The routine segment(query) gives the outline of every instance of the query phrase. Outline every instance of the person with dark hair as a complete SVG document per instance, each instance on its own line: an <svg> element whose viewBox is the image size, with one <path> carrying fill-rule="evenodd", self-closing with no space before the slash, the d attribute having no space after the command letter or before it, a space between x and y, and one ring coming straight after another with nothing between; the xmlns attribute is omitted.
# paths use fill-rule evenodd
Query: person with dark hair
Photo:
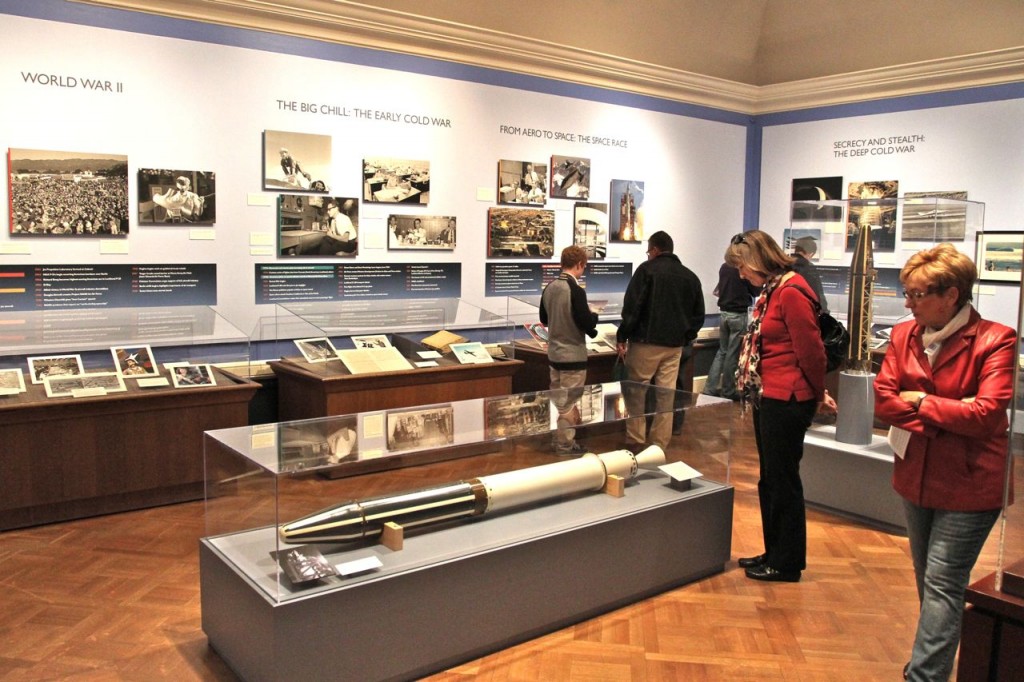
<svg viewBox="0 0 1024 682"><path fill-rule="evenodd" d="M578 420L577 404L582 396L586 378L588 355L584 335L596 339L598 316L589 307L585 290L578 283L578 278L584 273L588 258L584 248L575 245L564 248L561 255L561 275L545 287L541 297L539 313L540 320L548 329L548 353L552 399L558 412L558 427L554 440L555 451L559 454L581 454L586 451L574 440L575 431L572 427Z"/></svg>
<svg viewBox="0 0 1024 682"><path fill-rule="evenodd" d="M351 198L344 201L344 211L339 207L338 200L333 198L328 200L326 207L328 218L328 228L322 239L319 251L319 255L334 255L349 256L354 255L358 247L356 228L347 212L351 210L355 203Z"/></svg>
<svg viewBox="0 0 1024 682"><path fill-rule="evenodd" d="M635 417L626 422L626 448L636 449L647 443L666 448L672 436L672 402L684 346L691 345L703 323L705 308L701 283L696 274L682 264L675 254L673 240L665 231L657 231L648 238L647 261L637 268L628 285L623 301L622 320L617 332L617 350L625 365L629 381L643 383L653 382L657 388L658 406L648 435L645 417ZM639 414L644 411L643 402L638 405L632 400L630 411Z"/></svg>
<svg viewBox="0 0 1024 682"><path fill-rule="evenodd" d="M822 311L827 313L829 310L819 274L816 267L810 260L817 251L816 239L806 235L795 240L793 244L793 261L792 269L803 277L816 295Z"/></svg>
<svg viewBox="0 0 1024 682"><path fill-rule="evenodd" d="M761 289L741 348L736 379L742 401L753 408L753 426L760 467L758 489L764 546L763 554L738 560L748 578L764 581L798 582L806 565L806 515L800 468L805 434L816 412L835 412L835 403L825 390L826 354L818 326L818 318L808 283L792 269L793 261L769 234L755 229L734 236L725 254L725 262L738 269L740 277Z"/></svg>
<svg viewBox="0 0 1024 682"><path fill-rule="evenodd" d="M718 348L709 370L703 394L735 400L739 400L735 378L741 343L748 324L748 311L754 298L758 293L758 289L740 277L739 272L735 267L723 262L719 271L719 280L714 292L717 297L720 314Z"/></svg>
<svg viewBox="0 0 1024 682"><path fill-rule="evenodd" d="M916 635L904 678L914 680L947 680L951 674L960 637L961 621L971 571L1002 508L1007 468L1011 465L1007 414L1014 392L1014 366L1017 360L1016 332L1008 326L982 319L970 302L978 271L973 260L951 244L944 243L911 256L900 272L905 304L915 319L893 326L889 346L874 384L876 418L891 425L890 443L894 451L893 488L902 497L920 605Z"/></svg>

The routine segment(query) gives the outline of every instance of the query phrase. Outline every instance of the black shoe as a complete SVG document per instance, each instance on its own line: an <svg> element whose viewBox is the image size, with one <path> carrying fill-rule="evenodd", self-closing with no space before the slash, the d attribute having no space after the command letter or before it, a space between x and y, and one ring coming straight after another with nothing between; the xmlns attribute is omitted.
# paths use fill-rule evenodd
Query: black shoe
<svg viewBox="0 0 1024 682"><path fill-rule="evenodd" d="M766 564L763 564L757 567L748 569L745 572L746 577L754 580L774 582L799 582L801 577L801 571L779 571Z"/></svg>
<svg viewBox="0 0 1024 682"><path fill-rule="evenodd" d="M903 678L904 680L908 679L909 675L909 672L910 662L907 662L904 667L903 670Z"/></svg>
<svg viewBox="0 0 1024 682"><path fill-rule="evenodd" d="M737 562L739 567L744 568L754 568L762 565L766 562L767 554L761 554L756 556L741 558Z"/></svg>

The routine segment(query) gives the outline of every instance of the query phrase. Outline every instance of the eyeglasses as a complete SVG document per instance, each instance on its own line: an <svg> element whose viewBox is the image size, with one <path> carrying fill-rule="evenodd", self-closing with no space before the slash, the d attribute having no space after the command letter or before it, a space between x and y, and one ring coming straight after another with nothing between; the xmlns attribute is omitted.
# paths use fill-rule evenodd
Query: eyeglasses
<svg viewBox="0 0 1024 682"><path fill-rule="evenodd" d="M939 290L935 288L930 287L924 291L908 291L904 289L902 293L905 300L911 301L919 301L929 295L939 293Z"/></svg>
<svg viewBox="0 0 1024 682"><path fill-rule="evenodd" d="M736 234L730 239L730 244L734 245L743 244L747 244L747 243L743 234Z"/></svg>

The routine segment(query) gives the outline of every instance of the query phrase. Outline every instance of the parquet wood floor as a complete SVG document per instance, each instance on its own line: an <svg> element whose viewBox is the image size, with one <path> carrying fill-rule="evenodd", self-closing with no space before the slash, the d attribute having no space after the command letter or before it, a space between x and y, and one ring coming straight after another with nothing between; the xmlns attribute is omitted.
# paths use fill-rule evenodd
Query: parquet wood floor
<svg viewBox="0 0 1024 682"><path fill-rule="evenodd" d="M756 454L747 419L736 413L731 417L733 430L731 481L736 488L732 560L723 573L445 671L428 678L433 682L540 680L648 682L718 680L852 681L897 680L910 648L915 623L916 597L906 539L812 509L808 515L809 568L800 584L764 584L745 579L734 558L761 551L756 494ZM197 545L205 531L202 503L190 503L0 534L0 589L3 617L0 621L0 680L146 681L236 680L230 670L210 647L201 629ZM461 477L471 464L463 460L389 474L391 484L404 488ZM973 575L977 579L995 569L998 532L994 532ZM360 479L362 494L374 494L387 477L371 475Z"/></svg>

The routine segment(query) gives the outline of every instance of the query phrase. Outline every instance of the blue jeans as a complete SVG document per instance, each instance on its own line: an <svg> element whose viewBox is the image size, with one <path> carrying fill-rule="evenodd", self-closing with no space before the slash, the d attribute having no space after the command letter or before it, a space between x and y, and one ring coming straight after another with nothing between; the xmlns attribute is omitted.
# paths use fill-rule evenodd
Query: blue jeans
<svg viewBox="0 0 1024 682"><path fill-rule="evenodd" d="M921 605L917 629L909 666L909 679L921 681L949 680L960 638L962 613L971 571L1000 512L996 510L977 512L962 512L923 508L903 500L919 598Z"/></svg>
<svg viewBox="0 0 1024 682"><path fill-rule="evenodd" d="M704 390L705 394L738 400L739 396L736 387L735 377L742 339L747 327L747 313L721 311L719 329L719 346L710 368Z"/></svg>

